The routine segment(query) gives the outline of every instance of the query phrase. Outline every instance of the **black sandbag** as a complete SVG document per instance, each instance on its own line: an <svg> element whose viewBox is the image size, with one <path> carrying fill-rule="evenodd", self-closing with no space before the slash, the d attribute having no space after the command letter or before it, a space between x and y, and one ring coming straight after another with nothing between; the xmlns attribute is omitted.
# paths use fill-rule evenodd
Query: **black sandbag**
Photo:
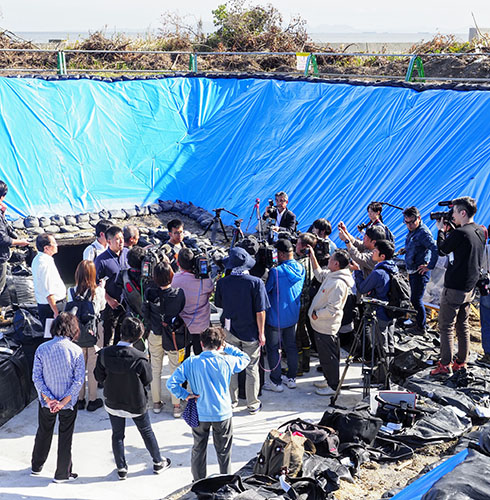
<svg viewBox="0 0 490 500"><path fill-rule="evenodd" d="M303 460L302 473L302 477L309 477L317 479L322 487L327 493L335 491L340 488L340 480L344 480L351 483L353 482L353 478L348 468L339 462L339 460L333 458L321 457L317 455L309 454L305 454Z"/></svg>
<svg viewBox="0 0 490 500"><path fill-rule="evenodd" d="M245 490L240 476L235 474L236 475L219 475L210 477L196 481L192 486L191 490L199 500L230 500L236 498L237 495Z"/></svg>
<svg viewBox="0 0 490 500"><path fill-rule="evenodd" d="M404 460L412 457L415 451L408 445L395 440L378 436L371 447L367 447L372 461L381 462L392 462L400 460Z"/></svg>
<svg viewBox="0 0 490 500"><path fill-rule="evenodd" d="M28 361L21 347L14 342L10 342L3 338L0 342L1 347L7 348L13 350L12 354L4 351L0 352L0 426L23 409L33 398L35 394L31 379Z"/></svg>
<svg viewBox="0 0 490 500"><path fill-rule="evenodd" d="M423 495L422 500L488 500L490 493L490 457L482 453L475 449L468 449L468 455L464 461L458 465L435 483L428 492Z"/></svg>

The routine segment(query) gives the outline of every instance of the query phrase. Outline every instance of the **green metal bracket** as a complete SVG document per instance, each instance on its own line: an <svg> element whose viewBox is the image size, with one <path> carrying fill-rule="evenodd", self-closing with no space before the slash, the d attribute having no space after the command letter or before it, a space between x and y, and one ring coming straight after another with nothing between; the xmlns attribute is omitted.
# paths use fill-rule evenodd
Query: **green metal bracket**
<svg viewBox="0 0 490 500"><path fill-rule="evenodd" d="M417 55L413 55L410 60L405 79L405 81L409 82L414 81L413 73L416 66L417 73L420 81L424 82L425 74L422 59Z"/></svg>
<svg viewBox="0 0 490 500"><path fill-rule="evenodd" d="M311 65L313 68L313 72L314 74L318 74L318 66L316 56L315 54L309 54L306 63L305 67L304 76L308 76Z"/></svg>
<svg viewBox="0 0 490 500"><path fill-rule="evenodd" d="M58 51L57 54L57 64L58 74L61 75L65 75L67 74L65 53L62 51Z"/></svg>
<svg viewBox="0 0 490 500"><path fill-rule="evenodd" d="M195 54L190 54L189 61L189 71L196 72L197 72L197 55Z"/></svg>

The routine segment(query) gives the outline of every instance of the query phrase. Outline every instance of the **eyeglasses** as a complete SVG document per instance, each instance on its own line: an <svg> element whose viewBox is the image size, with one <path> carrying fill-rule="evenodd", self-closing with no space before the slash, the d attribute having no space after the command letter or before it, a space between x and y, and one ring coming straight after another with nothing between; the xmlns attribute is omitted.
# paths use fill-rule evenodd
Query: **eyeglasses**
<svg viewBox="0 0 490 500"><path fill-rule="evenodd" d="M403 222L407 225L411 225L415 223L417 219L407 220L403 219L405 220Z"/></svg>

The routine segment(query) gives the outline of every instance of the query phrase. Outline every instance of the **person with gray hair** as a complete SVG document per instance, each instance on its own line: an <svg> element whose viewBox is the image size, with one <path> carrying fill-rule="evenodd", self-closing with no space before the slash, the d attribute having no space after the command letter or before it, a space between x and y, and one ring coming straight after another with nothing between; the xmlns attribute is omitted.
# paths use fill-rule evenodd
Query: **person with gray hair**
<svg viewBox="0 0 490 500"><path fill-rule="evenodd" d="M124 245L121 255L122 269L129 269L128 258L128 253L132 248L138 244L139 239L140 235L139 230L135 225L127 225L123 227L123 231Z"/></svg>

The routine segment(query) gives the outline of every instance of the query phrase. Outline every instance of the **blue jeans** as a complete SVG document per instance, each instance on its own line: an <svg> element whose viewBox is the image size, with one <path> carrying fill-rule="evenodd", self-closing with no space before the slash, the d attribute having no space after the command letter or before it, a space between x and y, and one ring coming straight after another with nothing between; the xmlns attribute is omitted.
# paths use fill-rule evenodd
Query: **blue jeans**
<svg viewBox="0 0 490 500"><path fill-rule="evenodd" d="M117 469L127 468L124 451L125 424L126 420L125 418L116 416L109 414L109 416L112 428L112 446ZM158 463L162 461L162 459L157 441L151 426L148 412L144 412L146 413L132 419L135 424L142 437L146 447L150 454L154 463Z"/></svg>
<svg viewBox="0 0 490 500"><path fill-rule="evenodd" d="M430 270L423 275L418 273L409 274L409 280L411 292L411 302L414 308L417 312L416 319L417 326L421 329L425 329L426 325L426 313L425 308L423 302L423 297L425 290L427 284L430 278Z"/></svg>
<svg viewBox="0 0 490 500"><path fill-rule="evenodd" d="M270 371L271 369L270 378L273 383L277 385L281 384L281 366L279 354L281 347L286 351L288 370L287 378L296 378L298 363L298 352L296 342L295 325L285 328L279 329L266 324L265 334L266 338L267 355Z"/></svg>
<svg viewBox="0 0 490 500"><path fill-rule="evenodd" d="M482 347L485 354L490 354L490 295L485 296L480 296L480 313L481 331Z"/></svg>

